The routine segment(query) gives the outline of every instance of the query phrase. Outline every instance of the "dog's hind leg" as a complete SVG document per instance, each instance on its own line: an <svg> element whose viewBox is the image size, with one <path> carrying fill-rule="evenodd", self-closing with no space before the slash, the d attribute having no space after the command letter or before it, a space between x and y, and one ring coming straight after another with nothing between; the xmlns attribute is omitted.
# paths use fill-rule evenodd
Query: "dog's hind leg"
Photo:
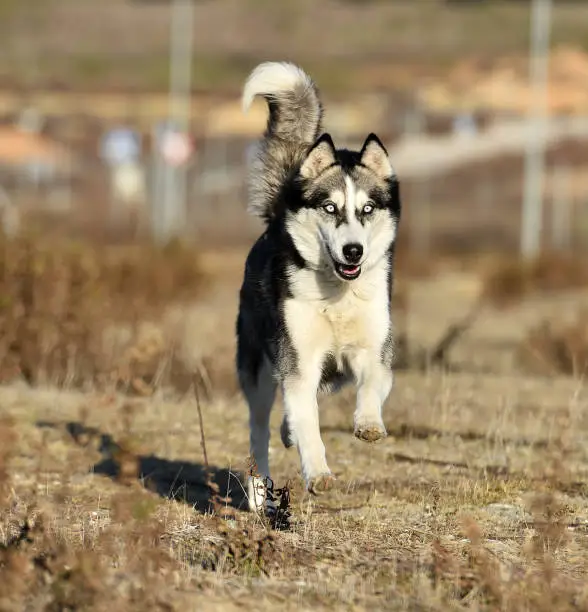
<svg viewBox="0 0 588 612"><path fill-rule="evenodd" d="M267 492L267 486L272 486L269 465L269 444L270 434L269 423L271 410L275 399L276 385L272 375L271 366L267 359L261 358L258 369L248 368L242 362L239 367L239 375L241 387L249 407L250 419L250 450L252 458L255 463L255 473L248 478L248 498L250 510L255 511L268 509L271 504L269 498L266 504Z"/></svg>

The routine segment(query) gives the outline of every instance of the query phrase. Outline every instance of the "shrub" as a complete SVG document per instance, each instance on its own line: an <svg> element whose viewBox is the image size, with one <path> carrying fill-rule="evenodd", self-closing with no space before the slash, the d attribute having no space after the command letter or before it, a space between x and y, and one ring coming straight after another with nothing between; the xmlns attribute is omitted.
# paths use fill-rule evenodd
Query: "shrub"
<svg viewBox="0 0 588 612"><path fill-rule="evenodd" d="M588 312L579 312L573 322L544 321L538 326L530 330L519 347L518 352L519 361L523 368L532 372L547 375L563 374L574 375L583 375L588 369Z"/></svg>
<svg viewBox="0 0 588 612"><path fill-rule="evenodd" d="M98 246L29 235L13 241L0 241L0 374L5 381L19 374L31 383L49 380L59 383L80 384L111 371L115 365L104 347L105 338L117 326L128 326L131 330L126 341L129 346L136 340L138 323L159 316L167 305L194 298L202 286L203 278L197 255L190 250L175 243L162 250L151 246ZM142 360L135 355L134 363Z"/></svg>
<svg viewBox="0 0 588 612"><path fill-rule="evenodd" d="M501 258L493 262L483 274L483 300L487 303L501 307L506 307L533 294L566 290L588 286L588 268L583 260L575 256L552 253L546 253L531 261Z"/></svg>

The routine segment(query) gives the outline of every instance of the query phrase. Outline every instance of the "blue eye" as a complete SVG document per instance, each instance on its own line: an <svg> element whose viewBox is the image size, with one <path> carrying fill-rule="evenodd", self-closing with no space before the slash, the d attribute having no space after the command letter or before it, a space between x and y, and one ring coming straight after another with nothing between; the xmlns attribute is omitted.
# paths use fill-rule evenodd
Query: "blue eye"
<svg viewBox="0 0 588 612"><path fill-rule="evenodd" d="M373 213L374 209L374 204L371 202L367 202L364 206L362 212L367 215Z"/></svg>
<svg viewBox="0 0 588 612"><path fill-rule="evenodd" d="M328 214L334 214L337 210L335 205L332 201L328 201L324 203L323 208Z"/></svg>

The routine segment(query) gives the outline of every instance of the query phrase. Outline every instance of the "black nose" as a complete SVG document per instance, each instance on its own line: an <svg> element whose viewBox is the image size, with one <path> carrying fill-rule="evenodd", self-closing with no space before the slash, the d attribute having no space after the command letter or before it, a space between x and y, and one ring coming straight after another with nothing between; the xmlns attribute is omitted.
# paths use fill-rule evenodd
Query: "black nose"
<svg viewBox="0 0 588 612"><path fill-rule="evenodd" d="M361 244L357 243L350 243L343 246L343 255L347 262L351 264L357 264L360 260L362 256L363 252L363 248Z"/></svg>

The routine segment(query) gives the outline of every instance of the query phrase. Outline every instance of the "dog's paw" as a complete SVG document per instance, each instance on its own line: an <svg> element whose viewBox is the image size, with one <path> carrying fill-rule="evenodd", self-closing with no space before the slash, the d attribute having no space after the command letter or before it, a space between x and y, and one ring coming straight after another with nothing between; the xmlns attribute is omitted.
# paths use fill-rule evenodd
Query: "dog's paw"
<svg viewBox="0 0 588 612"><path fill-rule="evenodd" d="M311 478L308 482L307 487L309 492L315 495L320 495L320 494L332 489L336 480L334 476L330 473L323 473Z"/></svg>
<svg viewBox="0 0 588 612"><path fill-rule="evenodd" d="M273 481L268 477L264 478L257 476L249 476L247 484L247 494L249 510L252 512L268 515L275 513L276 507L275 503L272 498L273 488Z"/></svg>
<svg viewBox="0 0 588 612"><path fill-rule="evenodd" d="M372 422L368 422L355 425L354 435L359 439L366 442L375 442L384 438L387 437L387 431L382 423Z"/></svg>

